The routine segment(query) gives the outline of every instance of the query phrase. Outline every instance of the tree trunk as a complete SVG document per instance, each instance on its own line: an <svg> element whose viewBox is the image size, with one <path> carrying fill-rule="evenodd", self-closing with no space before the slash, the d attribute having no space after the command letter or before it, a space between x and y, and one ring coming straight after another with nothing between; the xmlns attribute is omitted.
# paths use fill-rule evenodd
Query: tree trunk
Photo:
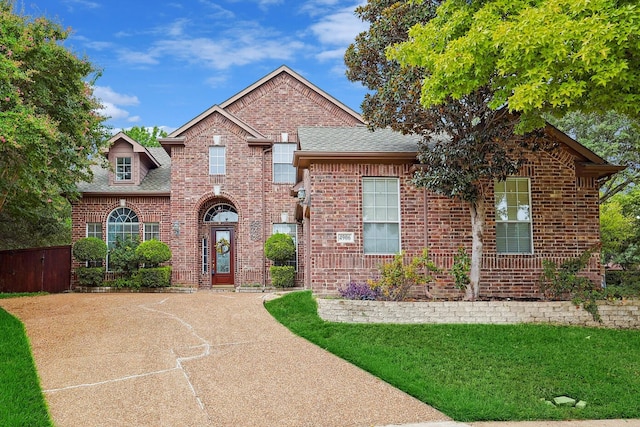
<svg viewBox="0 0 640 427"><path fill-rule="evenodd" d="M479 295L479 289L481 274L483 247L483 238L485 229L486 213L486 202L482 196L477 200L469 205L471 217L472 235L472 247L470 271L469 276L470 282L466 290L465 300L475 300Z"/></svg>

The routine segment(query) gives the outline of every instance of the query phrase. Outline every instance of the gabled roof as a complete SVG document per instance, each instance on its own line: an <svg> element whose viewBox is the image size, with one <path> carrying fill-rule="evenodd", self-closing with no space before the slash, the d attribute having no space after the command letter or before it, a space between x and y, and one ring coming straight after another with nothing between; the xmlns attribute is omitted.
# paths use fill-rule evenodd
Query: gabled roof
<svg viewBox="0 0 640 427"><path fill-rule="evenodd" d="M250 135L250 138L255 138L259 139L264 137L262 134L246 123L225 110L220 105L214 105L184 125L174 131L165 138L160 139L161 142L167 140L175 139L180 137L180 135L190 128L206 118L215 113L219 113L245 131Z"/></svg>
<svg viewBox="0 0 640 427"><path fill-rule="evenodd" d="M90 183L84 182L78 183L78 190L85 196L112 195L169 195L171 190L171 160L169 156L162 147L149 147L145 149L158 163L158 167L150 170L139 185L109 185L109 170L98 165L92 165L93 179Z"/></svg>
<svg viewBox="0 0 640 427"><path fill-rule="evenodd" d="M108 140L109 144L108 146L111 147L116 141L123 140L131 145L134 153L140 153L140 155L151 163L154 167L158 167L161 165L157 160L146 147L140 144L132 138L123 132L119 132ZM104 153L106 153L110 150L105 148Z"/></svg>
<svg viewBox="0 0 640 427"><path fill-rule="evenodd" d="M232 104L254 90L258 88L279 75L285 73L320 95L361 122L363 122L361 115L321 89L316 86L284 64L277 69L262 78L256 82L220 104L221 108L225 108Z"/></svg>

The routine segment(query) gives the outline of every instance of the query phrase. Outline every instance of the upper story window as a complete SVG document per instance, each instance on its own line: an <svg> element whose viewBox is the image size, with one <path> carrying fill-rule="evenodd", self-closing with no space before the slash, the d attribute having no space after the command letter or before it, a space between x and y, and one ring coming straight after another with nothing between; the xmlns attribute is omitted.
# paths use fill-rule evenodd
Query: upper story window
<svg viewBox="0 0 640 427"><path fill-rule="evenodd" d="M395 254L400 252L400 216L399 193L399 178L363 178L362 208L363 212L363 241L365 254Z"/></svg>
<svg viewBox="0 0 640 427"><path fill-rule="evenodd" d="M132 178L132 157L116 157L116 170L115 177L116 181L130 181Z"/></svg>
<svg viewBox="0 0 640 427"><path fill-rule="evenodd" d="M273 145L273 183L296 183L296 170L293 164L293 154L297 147L297 144L291 143L281 143Z"/></svg>
<svg viewBox="0 0 640 427"><path fill-rule="evenodd" d="M532 243L532 232L530 186L530 178L516 178L512 177L502 181L496 181L494 189L495 199L496 243L496 251L500 253L529 254L533 252Z"/></svg>
<svg viewBox="0 0 640 427"><path fill-rule="evenodd" d="M209 175L226 175L226 147L222 146L210 146L209 149Z"/></svg>

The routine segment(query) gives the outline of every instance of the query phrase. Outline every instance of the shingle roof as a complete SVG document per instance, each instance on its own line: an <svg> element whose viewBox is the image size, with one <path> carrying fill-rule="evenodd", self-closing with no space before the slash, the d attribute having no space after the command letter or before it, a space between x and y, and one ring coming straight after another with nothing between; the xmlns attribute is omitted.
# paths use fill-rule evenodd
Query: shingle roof
<svg viewBox="0 0 640 427"><path fill-rule="evenodd" d="M387 129L379 129L372 131L363 125L354 127L298 127L298 134L300 145L300 150L314 152L417 152L420 137L415 135L406 135Z"/></svg>
<svg viewBox="0 0 640 427"><path fill-rule="evenodd" d="M132 193L166 193L170 192L171 186L171 159L162 147L148 147L147 149L156 160L160 163L160 167L150 170L146 176L139 185L109 185L109 171L99 166L93 166L94 179L91 183L82 182L78 184L78 190L82 193L113 193L117 194Z"/></svg>

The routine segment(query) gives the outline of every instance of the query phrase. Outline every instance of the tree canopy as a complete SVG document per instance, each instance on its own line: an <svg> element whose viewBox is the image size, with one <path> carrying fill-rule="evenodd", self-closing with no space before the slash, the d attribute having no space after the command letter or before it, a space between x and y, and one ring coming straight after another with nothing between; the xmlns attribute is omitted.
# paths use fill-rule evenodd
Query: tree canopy
<svg viewBox="0 0 640 427"><path fill-rule="evenodd" d="M142 145L148 147L159 147L160 143L158 142L158 138L166 137L168 133L157 126L155 126L152 128L137 126L131 128L126 130L123 129L122 131Z"/></svg>
<svg viewBox="0 0 640 427"><path fill-rule="evenodd" d="M610 177L601 187L601 202L605 202L618 193L626 190L631 186L640 184L640 122L633 120L626 116L612 111L585 113L578 111L572 111L561 117L549 116L549 121L561 130L574 138L597 154L613 164L625 166L626 169Z"/></svg>
<svg viewBox="0 0 640 427"><path fill-rule="evenodd" d="M427 22L414 24L409 33L409 39L388 49L387 55L405 65L421 67L428 71L422 83L421 102L426 107L444 104L449 98L460 99L482 88L490 88L489 106L494 109L507 108L522 115L517 131L523 132L544 126L544 113L562 115L569 111L602 112L610 110L636 118L640 112L640 8L635 0L446 0L437 10L437 16Z"/></svg>
<svg viewBox="0 0 640 427"><path fill-rule="evenodd" d="M106 134L102 123L105 119L97 114L100 103L93 97L92 84L99 74L88 60L80 58L64 47L62 43L70 33L46 18L33 18L15 13L12 0L0 0L0 211L8 210L12 216L25 220L34 217L42 209L55 205L54 201L62 195L69 198L76 195L76 182L91 179L90 165L98 158L97 154L106 142Z"/></svg>
<svg viewBox="0 0 640 427"><path fill-rule="evenodd" d="M362 19L370 23L369 30L360 34L345 53L348 79L361 82L374 92L366 96L362 106L364 115L371 127L390 127L401 132L422 135L423 139L419 146L418 158L423 166L414 175L414 183L437 193L466 202L470 212L472 229L472 249L470 279L466 297L472 299L478 296L487 203L493 181L517 173L527 153L538 148L542 142L537 133L516 137L512 131L518 119L505 108L493 109L490 104L494 93L489 85L481 85L459 97L446 96L438 104L421 104L421 84L431 71L422 63L399 63L394 57L385 55L389 47L407 40L409 27L427 25L435 18L438 1L418 2L412 0L402 1L369 0L368 4L358 8L355 13Z"/></svg>

